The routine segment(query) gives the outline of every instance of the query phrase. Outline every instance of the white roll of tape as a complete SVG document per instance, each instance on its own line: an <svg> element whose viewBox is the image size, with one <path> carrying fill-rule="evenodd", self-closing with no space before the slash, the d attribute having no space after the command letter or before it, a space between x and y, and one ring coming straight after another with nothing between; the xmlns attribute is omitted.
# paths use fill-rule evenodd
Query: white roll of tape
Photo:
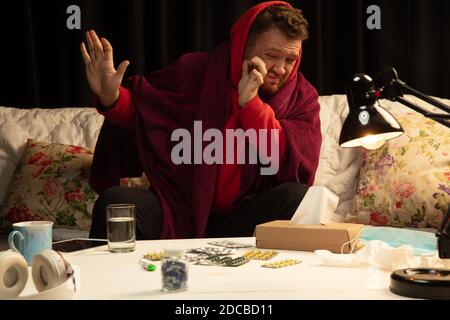
<svg viewBox="0 0 450 320"><path fill-rule="evenodd" d="M27 282L28 278L28 266L23 256L18 253L11 250L0 252L0 298L9 299L13 298L18 297L24 288Z"/></svg>

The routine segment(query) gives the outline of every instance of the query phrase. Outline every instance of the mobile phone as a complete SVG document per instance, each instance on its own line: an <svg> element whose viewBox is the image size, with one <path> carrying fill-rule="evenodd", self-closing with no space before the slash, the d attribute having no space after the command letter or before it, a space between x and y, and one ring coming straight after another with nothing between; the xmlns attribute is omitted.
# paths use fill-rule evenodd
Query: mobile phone
<svg viewBox="0 0 450 320"><path fill-rule="evenodd" d="M103 239L97 239L79 238L75 238L77 239L72 239L59 241L52 244L52 249L56 251L66 252L70 252L87 249L100 246L105 245L107 244L107 240Z"/></svg>
<svg viewBox="0 0 450 320"><path fill-rule="evenodd" d="M257 71L259 71L256 64L252 63L249 62L248 65L248 71L249 75L254 69L257 69Z"/></svg>

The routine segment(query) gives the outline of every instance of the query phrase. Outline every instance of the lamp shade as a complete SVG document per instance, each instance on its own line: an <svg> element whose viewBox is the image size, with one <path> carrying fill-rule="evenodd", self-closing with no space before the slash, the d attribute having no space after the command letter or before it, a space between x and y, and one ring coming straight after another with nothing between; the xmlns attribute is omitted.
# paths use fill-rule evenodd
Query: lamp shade
<svg viewBox="0 0 450 320"><path fill-rule="evenodd" d="M346 92L349 108L349 113L343 125L340 136L339 143L341 147L355 147L362 146L368 149L375 149L381 147L385 141L402 135L404 132L401 126L398 122L387 110L376 104L377 100L377 92L372 80L368 75L362 74L356 74L348 82L346 86Z"/></svg>

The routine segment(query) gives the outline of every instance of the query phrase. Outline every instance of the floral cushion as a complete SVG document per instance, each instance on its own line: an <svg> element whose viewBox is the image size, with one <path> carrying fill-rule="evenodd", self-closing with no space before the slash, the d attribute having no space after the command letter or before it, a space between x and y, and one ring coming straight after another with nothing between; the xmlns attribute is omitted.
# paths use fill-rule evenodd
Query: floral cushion
<svg viewBox="0 0 450 320"><path fill-rule="evenodd" d="M358 187L351 212L347 216L346 221L376 225L387 225L401 227L439 227L444 214L450 201L450 132L448 128L417 113L393 115L398 119L405 131L404 135L386 142L384 146L376 150L368 150L362 149L362 160Z"/></svg>
<svg viewBox="0 0 450 320"><path fill-rule="evenodd" d="M17 167L8 191L4 205L0 212L0 229L4 232L9 230L12 223L29 220L49 220L54 221L54 228L89 230L91 222L91 213L97 194L88 186L88 173L93 155L92 150L77 146L40 142L28 139L21 161Z"/></svg>

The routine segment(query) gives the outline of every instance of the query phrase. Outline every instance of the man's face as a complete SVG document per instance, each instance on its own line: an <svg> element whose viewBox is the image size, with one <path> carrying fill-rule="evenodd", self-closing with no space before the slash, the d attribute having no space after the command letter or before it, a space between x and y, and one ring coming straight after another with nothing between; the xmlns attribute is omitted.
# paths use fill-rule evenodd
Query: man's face
<svg viewBox="0 0 450 320"><path fill-rule="evenodd" d="M287 81L299 56L299 53L303 42L299 39L293 40L284 35L278 28L272 28L267 31L257 36L253 47L248 50L246 58L250 59L255 56L259 57L265 62L267 70L267 75L264 80L264 82L259 89L259 93L263 96L271 96L277 92Z"/></svg>

